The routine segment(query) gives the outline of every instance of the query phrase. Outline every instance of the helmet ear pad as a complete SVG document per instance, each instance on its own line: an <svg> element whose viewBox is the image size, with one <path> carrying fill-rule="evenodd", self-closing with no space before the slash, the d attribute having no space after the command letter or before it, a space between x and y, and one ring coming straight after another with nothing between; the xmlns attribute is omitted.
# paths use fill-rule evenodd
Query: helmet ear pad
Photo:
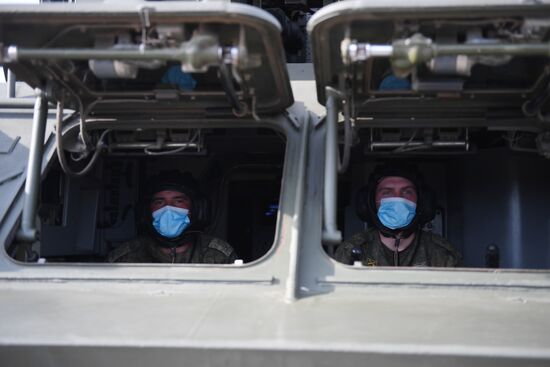
<svg viewBox="0 0 550 367"><path fill-rule="evenodd" d="M375 225L374 224L371 219L371 215L370 215L368 202L369 192L369 185L364 185L366 186L361 187L356 194L355 199L355 204L356 214L361 221L367 222L369 226Z"/></svg>
<svg viewBox="0 0 550 367"><path fill-rule="evenodd" d="M210 217L211 219L210 211L210 207L208 199L201 194L195 193L191 203L190 214L190 218L191 222L190 229L199 230L203 229L210 224Z"/></svg>
<svg viewBox="0 0 550 367"><path fill-rule="evenodd" d="M419 218L418 225L423 226L427 223L433 220L435 216L436 210L437 199L435 191L430 187L424 184L419 192L423 198L417 204L417 215Z"/></svg>

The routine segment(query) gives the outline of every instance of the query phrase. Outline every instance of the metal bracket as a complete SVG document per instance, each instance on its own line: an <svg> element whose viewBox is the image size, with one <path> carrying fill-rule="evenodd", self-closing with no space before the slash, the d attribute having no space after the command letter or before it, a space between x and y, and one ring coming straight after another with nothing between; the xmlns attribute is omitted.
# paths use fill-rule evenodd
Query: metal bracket
<svg viewBox="0 0 550 367"><path fill-rule="evenodd" d="M7 77L7 98L15 98L16 92L16 77L14 73L10 70L8 68Z"/></svg>
<svg viewBox="0 0 550 367"><path fill-rule="evenodd" d="M295 127L293 128L299 129L300 124L299 121L298 117L294 114L287 110L286 110L284 111L283 112L283 116Z"/></svg>
<svg viewBox="0 0 550 367"><path fill-rule="evenodd" d="M147 39L147 31L150 27L151 26L150 17L150 12L155 10L154 8L146 6L140 6L138 9L140 19L141 23L141 39L140 50L144 50L146 49Z"/></svg>

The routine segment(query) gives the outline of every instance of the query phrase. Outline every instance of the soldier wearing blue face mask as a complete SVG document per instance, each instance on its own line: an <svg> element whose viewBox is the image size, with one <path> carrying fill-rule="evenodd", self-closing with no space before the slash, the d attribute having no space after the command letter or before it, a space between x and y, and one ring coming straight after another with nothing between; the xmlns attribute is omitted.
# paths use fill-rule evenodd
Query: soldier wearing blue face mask
<svg viewBox="0 0 550 367"><path fill-rule="evenodd" d="M459 265L462 257L452 245L439 235L421 230L422 226L434 217L434 199L423 185L419 173L413 168L409 166L378 166L371 176L367 186L358 193L357 206L358 215L372 226L367 231L358 233L338 247L335 254L335 259L346 264L351 264L355 261L359 261L368 266L413 266L454 267Z"/></svg>
<svg viewBox="0 0 550 367"><path fill-rule="evenodd" d="M196 184L190 175L181 175L175 172L167 172L149 180L151 184L147 196L148 200L143 206L143 214L141 222L145 232L133 240L126 242L109 253L108 262L159 263L233 263L237 257L232 247L223 240L202 233L200 229L208 221L208 206L206 200L196 188Z"/></svg>

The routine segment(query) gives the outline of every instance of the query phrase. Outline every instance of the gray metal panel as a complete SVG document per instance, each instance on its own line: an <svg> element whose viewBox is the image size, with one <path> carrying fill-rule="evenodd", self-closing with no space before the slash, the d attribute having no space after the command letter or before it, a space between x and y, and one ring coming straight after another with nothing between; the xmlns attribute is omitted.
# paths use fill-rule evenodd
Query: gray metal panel
<svg viewBox="0 0 550 367"><path fill-rule="evenodd" d="M527 292L512 290L461 289L382 287L342 287L329 294L305 298L291 304L285 303L278 293L262 286L250 287L211 284L163 285L130 284L107 282L76 282L58 284L47 282L27 282L25 286L10 282L0 282L3 301L0 305L0 319L3 331L0 337L0 356L5 366L28 365L98 365L131 364L137 366L178 364L197 366L350 366L359 364L425 366L446 364L465 366L500 365L544 366L550 362L550 339L547 331L550 326L549 295L547 291Z"/></svg>
<svg viewBox="0 0 550 367"><path fill-rule="evenodd" d="M187 266L170 266L166 264L155 264L151 265L141 264L122 265L94 264L46 264L42 266L35 264L17 264L4 254L0 256L0 277L15 279L31 279L36 277L73 279L77 278L114 279L161 282L207 282L218 281L242 284L256 283L273 285L278 288L285 284L287 276L287 264L290 254L282 249L297 241L297 233L288 236L288 229L299 226L298 219L302 217L296 211L301 209L297 206L295 198L297 188L296 181L302 174L300 167L304 165L306 157L301 147L301 143L304 139L304 131L301 126L304 122L298 109L288 111L300 119L292 122L284 116L261 120L233 120L232 126L239 127L262 128L269 127L285 132L287 142L283 174L286 179L282 187L277 229L273 247L261 260L241 266L202 264L194 264ZM196 121L194 126L204 127L205 122L210 127L226 127L227 121L222 120L214 121ZM12 228L0 227L0 241L5 245L9 244ZM45 150L47 158L51 159L54 145L50 141ZM16 212L7 212L10 219L20 214ZM16 204L20 198L15 196L12 200ZM156 268L153 272L151 267Z"/></svg>
<svg viewBox="0 0 550 367"><path fill-rule="evenodd" d="M63 198L64 218L64 222L61 226L45 225L42 226L42 243L40 255L44 257L55 256L87 254L98 254L100 250L95 247L96 243L95 239L96 235L97 217L99 194L99 188L92 188L86 187L91 178L79 179L75 179L69 178L66 187L66 191Z"/></svg>

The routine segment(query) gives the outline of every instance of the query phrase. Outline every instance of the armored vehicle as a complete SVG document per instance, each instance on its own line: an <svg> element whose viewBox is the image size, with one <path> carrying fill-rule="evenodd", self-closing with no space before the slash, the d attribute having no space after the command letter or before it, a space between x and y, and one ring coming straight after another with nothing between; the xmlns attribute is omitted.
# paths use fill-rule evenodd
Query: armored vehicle
<svg viewBox="0 0 550 367"><path fill-rule="evenodd" d="M2 366L45 365L333 366L374 365L547 366L550 362L550 62L550 2L546 1L382 1L345 1L323 6L317 2L245 4L220 1L142 1L0 6L0 63L17 78L15 97L0 100L0 294L0 359ZM431 188L430 217L422 223L424 230L445 237L463 254L459 268L375 266L360 259L343 264L333 259L336 249L355 234L371 227L362 200L370 174L382 163L415 165ZM239 256L232 264L108 263L108 255L144 232L145 195L156 176L169 171L188 172L199 184L203 208L198 230L229 242Z"/></svg>

